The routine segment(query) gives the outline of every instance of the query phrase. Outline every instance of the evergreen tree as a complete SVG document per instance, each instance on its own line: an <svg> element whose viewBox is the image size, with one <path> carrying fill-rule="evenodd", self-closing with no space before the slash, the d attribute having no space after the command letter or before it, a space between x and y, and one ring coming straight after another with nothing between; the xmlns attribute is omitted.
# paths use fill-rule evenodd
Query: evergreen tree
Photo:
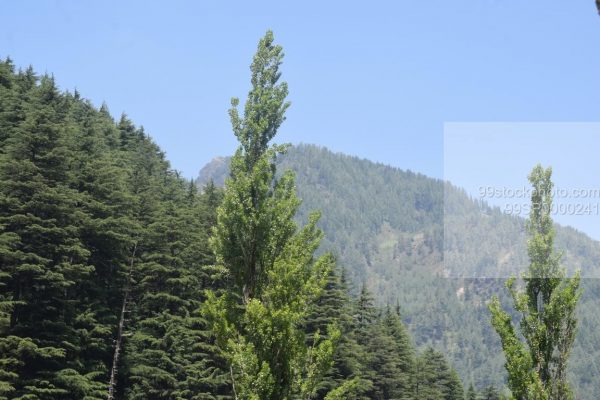
<svg viewBox="0 0 600 400"><path fill-rule="evenodd" d="M112 399L284 399L301 398L341 400L432 398L455 399L463 391L458 377L440 355L416 359L398 310L379 309L365 286L356 300L350 297L344 270L336 272L332 256L315 257L322 236L314 214L300 230L293 220L299 203L292 174L276 174L274 164L284 148L268 145L284 118L286 86L278 82L281 51L269 33L261 42L253 67L253 85L242 119L233 108L231 118L240 143L225 193L210 182L198 191L195 183L185 181L172 169L159 147L124 115L116 123L104 103L99 110L77 93L59 93L51 77L38 78L31 68L16 73L10 59L0 63L0 399L44 400L73 399ZM207 237L216 225L211 246ZM427 392L441 395L428 398Z"/></svg>
<svg viewBox="0 0 600 400"><path fill-rule="evenodd" d="M415 388L415 396L417 399L430 400L439 400L444 399L444 393L441 388L437 383L439 377L437 371L434 357L438 354L431 348L427 348L421 356L417 358L416 365Z"/></svg>
<svg viewBox="0 0 600 400"><path fill-rule="evenodd" d="M429 346L417 360L417 368L415 384L415 395L417 399L430 400L455 400L464 399L464 393L462 384L456 372L450 367L442 354Z"/></svg>
<svg viewBox="0 0 600 400"><path fill-rule="evenodd" d="M520 327L525 342L521 341L513 325L510 314L503 310L497 297L491 303L492 324L499 335L506 358L506 368L508 372L508 383L514 397L520 399L552 399L560 400L573 398L572 392L567 381L566 370L568 358L575 337L577 323L575 311L580 295L579 285L580 281L579 273L572 279L565 278L565 272L560 266L560 254L556 254L554 247L555 232L551 218L553 189L551 178L552 168L544 169L541 165L537 165L528 177L533 187L531 198L531 210L527 228L529 234L528 249L530 264L528 272L524 275L525 289L522 293L516 289L514 279L509 279L507 285L513 297L516 311L522 315Z"/></svg>
<svg viewBox="0 0 600 400"><path fill-rule="evenodd" d="M376 399L380 400L384 399L395 398L395 379L399 372L397 368L397 360L395 356L393 342L392 338L384 333L384 327L379 319L374 324L370 326L369 333L370 338L365 345L365 352L367 357L365 360L365 369L368 371L366 375L372 383L371 389L367 392L367 396L371 399Z"/></svg>
<svg viewBox="0 0 600 400"><path fill-rule="evenodd" d="M83 245L80 234L90 216L78 208L83 198L73 188L74 178L68 164L72 156L65 127L65 121L68 105L59 93L51 77L43 76L38 86L27 72L23 81L28 86L26 116L6 140L0 168L0 181L1 200L0 223L4 245L1 262L7 296L10 302L10 321L5 331L6 336L0 339L0 346L3 350L2 363L6 366L5 375L9 382L2 386L15 396L29 395L44 398L61 395L64 399L85 396L93 398L101 393L103 384L98 381L99 373L94 367L91 372L82 367L82 331L77 325L84 317L85 300L79 296L79 284L90 276L94 269L89 263L90 251Z"/></svg>
<svg viewBox="0 0 600 400"><path fill-rule="evenodd" d="M203 225L205 209L201 208L201 202L188 192L180 180L170 175L164 185L152 184L150 190L160 190L161 203L157 203L153 220L140 239L140 261L136 269L133 296L135 303L131 310L131 326L132 336L127 341L124 362L127 368L127 382L126 397L133 399L169 399L173 398L192 399L213 399L226 394L224 372L219 368L218 357L205 331L205 322L198 312L202 298L202 289L209 279L204 265L215 260L202 258L206 253L207 241L206 231Z"/></svg>
<svg viewBox="0 0 600 400"><path fill-rule="evenodd" d="M4 144L7 139L13 135L16 128L23 118L22 100L21 102L17 90L17 84L14 71L14 66L9 57L4 61L0 61L0 154L4 149Z"/></svg>
<svg viewBox="0 0 600 400"><path fill-rule="evenodd" d="M324 290L315 302L306 320L306 325L304 329L307 334L307 345L312 344L316 334L326 338L329 326L335 325L339 327L341 335L333 356L333 365L317 388L316 399L323 399L326 394L343 384L346 380L355 376L358 371L357 361L354 354L357 345L353 337L349 293L342 276L333 268L329 272Z"/></svg>
<svg viewBox="0 0 600 400"><path fill-rule="evenodd" d="M477 393L474 388L472 383L471 385L470 383L468 390L466 394L466 400L478 400Z"/></svg>
<svg viewBox="0 0 600 400"><path fill-rule="evenodd" d="M200 399L229 398L229 389L223 362L207 324L199 311L205 286L223 287L207 264L215 263L208 245L208 232L215 219L221 191L215 188L210 196L189 191L189 184L172 171L159 148L140 130L124 117L117 126L104 105L99 111L76 93L59 93L51 76L38 79L31 68L15 73L11 62L0 63L0 242L0 399L106 399L109 379L113 388L112 397ZM167 381L163 391L155 390Z"/></svg>
<svg viewBox="0 0 600 400"><path fill-rule="evenodd" d="M238 100L233 98L230 114L234 132L240 143L231 163L231 175L226 184L223 202L219 210L212 244L219 264L223 266L231 276L233 289L220 295L209 291L205 311L212 321L222 349L229 358L233 392L236 397L243 399L277 400L312 396L321 377L330 366L334 343L339 333L329 329L329 339L321 339L316 334L312 346L307 346L301 328L313 302L317 299L333 263L332 257L328 255L315 259L313 255L323 235L316 225L318 214L313 215L306 226L298 230L293 219L299 203L295 190L293 173L286 172L276 180L274 158L285 149L281 146L268 146L284 119L284 114L289 105L285 100L288 85L278 82L280 75L279 68L283 55L281 47L273 44L273 34L268 32L260 41L252 66L252 87L245 106L244 117L240 117L237 110Z"/></svg>
<svg viewBox="0 0 600 400"><path fill-rule="evenodd" d="M370 336L370 328L378 320L378 311L374 303L374 298L367 288L366 283L363 283L360 294L357 300L355 316L355 322L358 340L360 344L364 346L368 343Z"/></svg>
<svg viewBox="0 0 600 400"><path fill-rule="evenodd" d="M448 364L448 368L450 369L450 381L448 386L448 390L447 394L446 399L451 400L463 400L465 395L463 385L459 376L457 372L452 368Z"/></svg>
<svg viewBox="0 0 600 400"><path fill-rule="evenodd" d="M501 397L497 389L493 386L488 386L482 391L480 395L479 400L499 400L502 398Z"/></svg>
<svg viewBox="0 0 600 400"><path fill-rule="evenodd" d="M355 322L354 328L358 346L355 351L359 362L359 371L356 375L361 378L356 385L368 399L413 399L415 395L415 358L414 349L407 332L401 320L399 306L394 311L388 306L382 315L376 307L372 296L364 283L356 303ZM432 377L434 381L438 377Z"/></svg>
<svg viewBox="0 0 600 400"><path fill-rule="evenodd" d="M366 381L368 388L365 395L371 399L408 399L413 398L412 384L413 368L413 360L412 349L406 335L404 328L397 312L393 312L388 305L384 316L379 315L373 303L373 298L364 284L357 305L357 332L358 342L362 347L361 358L364 371L362 375Z"/></svg>
<svg viewBox="0 0 600 400"><path fill-rule="evenodd" d="M374 342L371 336L374 330L373 327L378 321L378 311L375 306L373 297L367 288L366 283L363 283L359 296L354 306L353 328L357 344L356 349L356 356L359 361L359 378L358 385L359 393L364 393L364 397L359 398L366 399L374 395L374 383L373 381L375 373L369 364L373 362L374 355L369 353L369 349L374 347L370 345Z"/></svg>
<svg viewBox="0 0 600 400"><path fill-rule="evenodd" d="M315 399L334 398L341 395L345 399L362 399L367 391L371 386L371 382L361 378L364 374L363 360L361 358L364 353L363 348L358 344L356 334L356 325L354 319L354 304L350 296L344 269L338 274L335 270L330 271L325 289L317 301L307 320L306 330L308 334L307 338L310 344L315 332L326 332L329 325L336 324L339 328L341 334L333 355L333 364L318 387Z"/></svg>
<svg viewBox="0 0 600 400"><path fill-rule="evenodd" d="M392 339L394 343L392 347L397 363L396 367L397 373L394 378L393 389L391 398L404 399L411 399L414 395L413 391L414 385L413 381L415 364L415 352L409 335L401 319L399 303L393 312L388 306L384 319L384 325L388 334Z"/></svg>

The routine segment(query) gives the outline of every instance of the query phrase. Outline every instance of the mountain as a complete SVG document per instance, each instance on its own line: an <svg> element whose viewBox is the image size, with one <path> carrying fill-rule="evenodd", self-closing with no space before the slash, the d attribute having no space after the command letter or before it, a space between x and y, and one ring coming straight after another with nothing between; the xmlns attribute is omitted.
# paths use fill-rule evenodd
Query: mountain
<svg viewBox="0 0 600 400"><path fill-rule="evenodd" d="M311 229L293 233L292 214L278 212L282 204L297 204L294 199L271 203L251 215L269 223L248 237L263 262L268 254L277 268L298 262L295 275L285 269L269 275L269 282L257 285L271 296L256 297L247 305L240 304L234 265L215 265L224 252L209 238L220 231L228 241L226 223L235 231L251 213L238 209L241 219L229 219L237 207L224 208L255 190L243 186L233 195L209 184L201 191L172 168L159 146L124 114L114 120L105 104L98 109L77 93L61 92L50 75L37 76L32 68L17 71L9 58L0 63L0 399L63 400L135 399L226 400L234 398L297 398L283 393L291 386L286 374L307 374L316 386L312 398L393 399L463 400L463 384L443 353L430 348L416 352L397 307L378 308L365 285L357 302L351 297L345 276L337 268L328 271L334 260L327 256L312 265L313 244L321 232ZM260 308L261 329L249 318L242 334L232 335L228 343L248 341L241 359L224 348L216 325L221 325L223 315L212 299L225 299L234 313L252 314L251 308L274 295L279 308ZM255 386L256 380L245 377L260 353L277 356L255 370L265 384ZM268 241L279 249L258 245L256 238L276 226L285 228ZM335 349L319 337L338 335L331 325L339 327L340 339ZM222 158L205 176L228 170L227 160ZM231 254L247 249L234 237ZM314 280L304 273L310 270L328 273ZM298 282L307 281L304 297L297 296ZM330 351L333 365L317 373L318 365L325 367ZM293 379L303 387L291 390L306 390L304 378ZM300 372L300 358L312 365ZM287 339L275 345L271 338L282 335ZM280 379L271 381L276 368ZM296 187L288 186L286 190L291 195ZM252 387L235 384L248 381Z"/></svg>
<svg viewBox="0 0 600 400"><path fill-rule="evenodd" d="M228 173L228 168L229 157L216 157L203 167L199 174L197 181L203 184L207 183L211 178L217 186L223 186L226 177Z"/></svg>
<svg viewBox="0 0 600 400"><path fill-rule="evenodd" d="M517 275L527 267L525 220L504 214L499 210L471 198L465 191L450 184L424 175L337 153L312 145L299 145L291 148L278 162L279 171L290 169L296 172L297 192L303 201L298 217L298 221L305 221L310 210L320 210L322 214L320 225L326 234L321 251L332 251L350 278L356 291L364 281L381 305L400 303L403 317L419 347L431 345L446 353L466 383L473 382L478 388L490 384L502 385L505 378L503 367L504 359L497 336L490 325L490 318L486 305L493 294L498 294L507 308L511 303L504 285L506 276ZM600 318L595 311L594 304L600 297L600 286L595 279L583 279L584 294L579 305L580 326L569 370L578 398L594 398L600 396L600 372L595 361L600 355ZM595 277L600 270L600 244L582 233L568 227L557 226L557 247L564 251L563 264L569 272L580 269L584 278ZM220 185L227 175L227 158L217 158L202 168L197 183L200 187L211 179Z"/></svg>

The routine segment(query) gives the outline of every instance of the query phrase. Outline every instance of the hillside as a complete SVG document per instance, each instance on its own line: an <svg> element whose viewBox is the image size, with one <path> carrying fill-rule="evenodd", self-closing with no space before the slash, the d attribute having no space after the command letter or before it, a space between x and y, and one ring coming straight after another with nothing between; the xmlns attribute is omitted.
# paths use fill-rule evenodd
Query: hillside
<svg viewBox="0 0 600 400"><path fill-rule="evenodd" d="M402 307L404 320L408 325L418 346L432 345L447 353L467 384L471 380L478 386L502 383L504 379L503 358L498 339L490 326L486 303L495 292L507 301L503 278L524 270L527 266L524 221L472 200L463 190L417 173L401 170L354 157L330 152L326 149L310 145L300 145L292 148L279 162L280 170L291 169L297 173L297 192L303 201L298 218L305 221L309 210L322 210L321 226L326 234L322 250L331 250L348 272L356 290L363 281L375 295L379 304L394 304L398 301ZM600 375L595 360L600 354L599 320L595 314L594 303L600 294L600 287L594 279L584 279L583 285L585 290L579 309L581 323L570 367L571 378L581 399L600 396ZM584 277L594 277L600 267L600 245L583 234L570 228L557 226L557 248L564 250L563 264L570 271L581 269ZM223 166L227 161L221 158L204 167L197 182L201 186L210 178L222 183L228 171Z"/></svg>
<svg viewBox="0 0 600 400"><path fill-rule="evenodd" d="M231 211L240 196L253 195L253 191L242 185L237 192L219 190L213 185L205 186L202 192L172 169L163 152L143 129L124 116L114 120L105 104L98 109L77 93L61 92L50 75L37 76L31 68L18 71L9 59L0 62L0 400L17 399L40 400L119 400L150 399L223 400L237 398L243 380L254 387L256 380L247 378L247 360L257 356L255 344L261 339L261 355L278 357L255 371L263 378L275 370L281 379L245 390L262 395L242 398L281 399L298 398L295 393L308 392L311 399L322 400L333 391L338 397L350 391L355 400L400 398L404 399L463 400L463 383L445 355L431 348L417 352L396 308L379 308L365 286L358 301L353 301L346 282L331 257L313 258L322 233L313 225L299 231L293 220L297 202L292 177L288 175L286 215L273 213L283 208L266 195L268 201L255 218L264 222L272 240L258 254L270 254L274 269L257 287L267 291L272 298L241 300L247 293L231 275L236 269L218 263L225 255L213 241L229 216L247 217L249 210ZM244 331L255 336L240 362L228 353L219 337L223 314L214 315L216 296L226 296L232 315L277 306L259 314L262 329L250 318ZM236 236L225 233L220 237L230 242L233 255L242 248ZM273 352L273 341L282 335L290 340ZM242 224L235 220L227 226L253 229L251 221ZM304 282L305 296L298 297L298 283ZM304 386L310 370L312 386ZM295 374L293 388L286 377ZM288 266L296 265L295 273L289 274ZM256 246L255 235L246 235ZM309 361L307 369L296 366ZM340 335L336 347L331 339ZM262 165L272 172L268 161ZM293 396L280 394L288 389Z"/></svg>
<svg viewBox="0 0 600 400"><path fill-rule="evenodd" d="M50 75L37 76L32 69L16 71L10 60L0 62L0 399L106 399L110 383L115 399L172 397L189 398L185 393L227 393L229 385L218 365L220 361L198 312L204 288L215 283L205 266L215 263L208 246L208 229L214 224L215 210L220 200L217 192L198 194L193 186L171 168L162 151L141 128L137 127L124 115L114 120L105 104L99 110L77 93L61 92Z"/></svg>

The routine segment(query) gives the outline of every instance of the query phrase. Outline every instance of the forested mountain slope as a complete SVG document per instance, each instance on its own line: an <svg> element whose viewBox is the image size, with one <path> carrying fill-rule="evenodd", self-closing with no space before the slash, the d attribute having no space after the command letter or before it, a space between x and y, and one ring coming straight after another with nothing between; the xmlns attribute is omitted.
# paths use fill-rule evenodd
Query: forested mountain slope
<svg viewBox="0 0 600 400"><path fill-rule="evenodd" d="M466 382L473 382L480 387L489 384L501 385L504 379L503 357L498 338L491 328L486 304L494 293L507 300L503 279L512 274L517 275L526 269L527 263L524 219L508 216L471 198L462 190L439 180L350 156L333 153L323 148L310 145L293 146L280 161L280 170L288 168L296 172L298 193L303 201L298 218L305 219L310 210L320 209L324 214L320 223L325 232L324 247L337 255L339 264L345 267L356 292L364 281L381 305L400 303L403 316L418 346L432 345L448 354ZM571 362L570 374L580 398L594 398L600 395L600 373L596 361L600 353L599 317L594 306L600 297L600 287L594 279L583 279L584 294L579 309L581 323ZM557 226L557 247L565 251L562 264L570 271L581 269L584 277L596 276L600 268L600 245L585 235L570 228ZM218 158L202 169L198 184L202 185L210 178L222 183L227 172L227 158Z"/></svg>
<svg viewBox="0 0 600 400"><path fill-rule="evenodd" d="M61 92L50 75L38 76L30 69L17 71L10 60L0 61L0 399L36 400L153 399L221 400L234 398L232 374L201 309L206 304L207 288L213 293L232 288L230 277L218 267L209 242L223 193L213 185L203 186L202 193L170 167L162 151L143 130L123 115L115 120L104 105L98 109L77 93ZM333 363L312 398L322 400L328 392L350 382L354 399L463 400L463 384L443 353L430 348L417 352L396 307L379 308L365 286L354 299L340 270L327 274L327 286L307 308L311 315L298 323L298 330L308 341L318 333L325 333L328 325L335 322L343 333L333 358Z"/></svg>
<svg viewBox="0 0 600 400"><path fill-rule="evenodd" d="M135 126L125 115L115 122L104 105L99 110L75 93L61 93L50 76L37 76L31 68L18 72L9 60L0 62L0 399L106 399L111 381L114 398L175 398L189 398L209 393L213 399L229 391L229 385L219 367L220 363L198 309L206 286L215 284L208 266L215 261L208 247L208 233L215 220L215 210L220 201L219 191L207 190L202 194L170 168L164 154L142 129Z"/></svg>

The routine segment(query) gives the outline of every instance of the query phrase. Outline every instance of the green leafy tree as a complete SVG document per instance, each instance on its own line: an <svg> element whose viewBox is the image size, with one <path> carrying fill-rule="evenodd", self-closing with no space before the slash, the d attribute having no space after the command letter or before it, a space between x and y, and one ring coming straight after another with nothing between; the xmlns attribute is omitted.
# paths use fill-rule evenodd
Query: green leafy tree
<svg viewBox="0 0 600 400"><path fill-rule="evenodd" d="M334 252L339 264L344 267L353 289L352 294L359 294L361 281L368 281L378 304L393 304L399 298L403 309L403 316L417 347L431 345L443 351L456 369L476 386L482 388L491 384L501 388L506 379L505 360L498 335L490 324L482 324L481 320L489 320L489 310L484 306L495 293L506 307L511 296L504 288L505 279L481 278L487 276L510 275L517 265L527 265L527 247L523 235L525 221L471 199L463 190L414 172L397 169L339 153L334 153L320 146L301 144L290 148L286 154L278 159L278 170L291 169L296 172L296 186L302 202L295 220L304 222L310 210L318 209L323 212L318 224L326 234L320 248ZM580 398L592 398L600 391L600 380L594 366L600 355L600 316L596 311L596 296L600 282L592 278L580 282L585 292L577 306L579 316L578 332L569 364L569 374ZM563 264L584 266L591 276L599 271L600 247L596 241L571 228L556 225L556 242L558 248L564 249ZM219 158L209 165L199 178L202 183L212 176L216 183L223 181L227 171L228 159ZM438 279L445 267L476 278L464 280ZM452 229L442 229L445 220ZM464 296L456 296L457 291L464 289ZM442 218L446 206L446 218Z"/></svg>
<svg viewBox="0 0 600 400"><path fill-rule="evenodd" d="M285 83L278 82L280 77L279 67L283 56L282 47L273 43L273 34L269 31L260 41L251 66L252 84L242 118L237 111L238 100L233 98L230 113L233 130L240 144L231 162L231 176L227 179L223 201L218 211L217 225L211 242L219 264L227 271L231 280L232 289L221 294L209 290L204 310L212 322L221 347L229 360L234 396L241 399L282 400L297 396L308 398L313 395L322 375L329 369L334 348L339 332L331 327L325 332L315 334L311 345L307 345L302 327L311 307L322 291L335 260L328 254L315 259L314 254L318 247L323 233L315 226L320 215L312 214L306 226L298 230L293 218L300 203L295 192L294 175L290 172L283 173L280 178L275 179L275 157L286 149L282 146L269 145L283 120L285 112L289 105L285 100L288 91ZM320 334L326 334L328 339L322 339Z"/></svg>
<svg viewBox="0 0 600 400"><path fill-rule="evenodd" d="M531 198L531 210L527 228L529 234L528 247L530 266L523 278L525 285L524 291L517 290L514 279L508 279L507 286L512 295L516 311L521 314L520 330L525 342L521 341L512 322L510 314L503 310L498 298L494 298L489 307L492 315L492 324L499 335L506 358L506 369L508 373L508 384L515 399L556 400L573 399L566 375L567 362L576 333L577 322L575 314L577 304L580 297L580 277L578 272L572 279L565 278L565 271L560 265L561 255L556 253L554 247L555 232L551 216L553 185L551 178L552 168L545 169L538 164L529 175L529 180L533 187Z"/></svg>

